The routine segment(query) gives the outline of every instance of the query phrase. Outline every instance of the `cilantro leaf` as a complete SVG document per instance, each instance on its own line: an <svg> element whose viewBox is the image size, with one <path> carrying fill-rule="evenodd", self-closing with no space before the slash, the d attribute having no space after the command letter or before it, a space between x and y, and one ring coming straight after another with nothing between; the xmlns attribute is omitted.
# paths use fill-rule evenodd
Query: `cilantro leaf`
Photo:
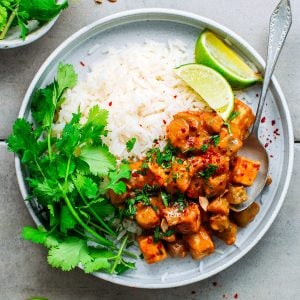
<svg viewBox="0 0 300 300"><path fill-rule="evenodd" d="M92 179L81 174L77 174L77 176L75 177L73 177L73 181L76 187L80 192L83 196L89 199L95 198L97 194L99 189L97 185Z"/></svg>
<svg viewBox="0 0 300 300"><path fill-rule="evenodd" d="M89 250L87 246L86 241L80 239L76 237L68 237L60 243L55 247L51 247L48 254L48 262L52 267L60 268L64 271L69 271L75 268L79 263L86 264L92 260L91 256L89 254Z"/></svg>
<svg viewBox="0 0 300 300"><path fill-rule="evenodd" d="M19 10L22 12L23 11L27 12L29 15L30 19L34 19L36 20L45 22L50 20L59 14L61 10L67 8L68 6L68 2L69 1L65 0L62 2L57 3L57 1L53 0L21 0L20 2L20 6Z"/></svg>
<svg viewBox="0 0 300 300"><path fill-rule="evenodd" d="M104 109L100 109L98 105L95 105L95 106L91 108L88 115L87 124L91 124L99 126L104 127L108 124L108 111Z"/></svg>
<svg viewBox="0 0 300 300"><path fill-rule="evenodd" d="M60 63L58 66L57 77L56 79L58 88L58 95L61 95L64 91L65 89L72 88L77 84L77 81L78 77L74 70L73 66L69 64L64 64ZM56 1L54 0L50 0L51 3L53 1L56 5ZM49 0L44 0L44 2L49 2ZM35 2L43 2L39 0ZM67 4L66 3L66 1L65 4L61 4L63 5Z"/></svg>
<svg viewBox="0 0 300 300"><path fill-rule="evenodd" d="M129 152L133 149L137 139L135 137L131 138L131 139L127 141L126 146L127 152Z"/></svg>
<svg viewBox="0 0 300 300"><path fill-rule="evenodd" d="M24 119L17 119L13 126L13 133L9 136L7 140L8 148L10 151L15 152L21 155L21 159L23 163L27 163L35 159L39 155L41 143L37 143L37 138L32 128L32 125Z"/></svg>
<svg viewBox="0 0 300 300"><path fill-rule="evenodd" d="M108 175L108 176L110 180L109 184L104 188L107 189L111 189L117 194L122 194L126 192L126 184L122 181L120 180L125 179L129 179L131 175L131 171L129 165L127 164L121 164L119 170L109 172Z"/></svg>
<svg viewBox="0 0 300 300"><path fill-rule="evenodd" d="M43 227L38 227L38 229L35 229L29 226L24 226L21 233L21 237L25 240L28 240L34 242L32 243L44 244L46 240L48 233L41 228Z"/></svg>
<svg viewBox="0 0 300 300"><path fill-rule="evenodd" d="M92 251L91 249L91 254L92 260L84 264L84 271L87 273L91 273L96 271L103 270L109 271L110 270L112 265L109 261L109 259L113 259L115 257L115 253L111 251L100 249L99 250L93 249Z"/></svg>
<svg viewBox="0 0 300 300"><path fill-rule="evenodd" d="M66 207L65 205L61 207L60 218L60 231L64 233L67 233L67 230L75 228L77 221L75 220L67 206Z"/></svg>
<svg viewBox="0 0 300 300"><path fill-rule="evenodd" d="M116 164L116 160L114 156L109 152L107 147L103 146L94 146L86 145L88 146L83 146L81 149L80 158L88 164L90 168L90 172L95 175L101 175L99 176L107 175L109 171L115 168Z"/></svg>

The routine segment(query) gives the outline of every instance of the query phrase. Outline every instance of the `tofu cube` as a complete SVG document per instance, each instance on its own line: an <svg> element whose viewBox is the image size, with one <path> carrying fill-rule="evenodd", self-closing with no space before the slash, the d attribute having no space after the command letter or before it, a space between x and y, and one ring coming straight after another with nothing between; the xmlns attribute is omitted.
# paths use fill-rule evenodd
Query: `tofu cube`
<svg viewBox="0 0 300 300"><path fill-rule="evenodd" d="M188 245L191 255L193 258L199 260L210 254L214 252L214 244L210 236L203 226L202 225L197 233L196 233L184 236L184 239Z"/></svg>
<svg viewBox="0 0 300 300"><path fill-rule="evenodd" d="M251 160L244 157L236 156L233 163L233 168L231 174L231 182L237 184L241 184L245 186L251 186L253 183L258 173L260 166L260 162Z"/></svg>
<svg viewBox="0 0 300 300"><path fill-rule="evenodd" d="M226 173L219 175L210 177L208 180L204 181L204 186L203 184L204 192L205 196L208 198L224 193L226 189L227 183L228 178Z"/></svg>
<svg viewBox="0 0 300 300"><path fill-rule="evenodd" d="M171 257L178 258L184 258L187 254L188 252L188 248L186 244L183 240L177 240L177 241L170 243L167 244L167 250Z"/></svg>
<svg viewBox="0 0 300 300"><path fill-rule="evenodd" d="M140 236L138 239L138 243L145 260L148 264L152 264L163 260L167 258L167 253L164 246L160 241L156 243L155 244L153 236Z"/></svg>
<svg viewBox="0 0 300 300"><path fill-rule="evenodd" d="M246 190L244 186L236 186L230 185L228 188L228 192L226 195L226 196L228 203L233 204L239 204L243 202L247 201L248 198Z"/></svg>
<svg viewBox="0 0 300 300"><path fill-rule="evenodd" d="M217 231L222 232L229 227L229 220L228 216L220 214L216 214L210 217L210 226L213 230Z"/></svg>
<svg viewBox="0 0 300 300"><path fill-rule="evenodd" d="M160 224L160 219L156 212L152 207L153 206L146 206L141 203L138 203L136 206L136 213L135 218L139 226L143 228L144 229L150 229L154 228Z"/></svg>
<svg viewBox="0 0 300 300"><path fill-rule="evenodd" d="M240 227L244 227L248 225L249 223L253 221L255 217L258 213L260 209L259 205L255 202L253 202L248 208L243 211L239 212L235 212L233 211L232 210L231 215L236 224Z"/></svg>
<svg viewBox="0 0 300 300"><path fill-rule="evenodd" d="M217 198L210 202L208 206L207 207L207 211L217 214L229 215L229 204L226 198L222 197L217 197Z"/></svg>
<svg viewBox="0 0 300 300"><path fill-rule="evenodd" d="M255 117L250 107L241 101L237 99L235 99L234 106L234 112L237 112L238 114L230 123L233 125L235 125L239 128L241 132L240 137L243 141L248 135L248 131L249 129L252 125L255 119Z"/></svg>
<svg viewBox="0 0 300 300"><path fill-rule="evenodd" d="M198 231L200 226L200 212L199 207L198 205L194 203L189 203L181 212L178 206L176 205L170 207L166 207L162 212L163 216L166 220L168 224L168 226L175 226L176 231L182 234L189 234L194 233Z"/></svg>
<svg viewBox="0 0 300 300"><path fill-rule="evenodd" d="M214 232L215 235L219 238L223 240L226 244L230 245L234 244L236 240L237 230L237 225L234 223L230 222L228 228L221 232L217 231Z"/></svg>

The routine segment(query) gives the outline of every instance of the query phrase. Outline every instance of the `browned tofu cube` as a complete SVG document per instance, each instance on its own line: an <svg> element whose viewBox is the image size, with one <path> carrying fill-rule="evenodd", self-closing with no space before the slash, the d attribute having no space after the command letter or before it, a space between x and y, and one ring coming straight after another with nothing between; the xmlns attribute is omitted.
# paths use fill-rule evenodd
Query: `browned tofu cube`
<svg viewBox="0 0 300 300"><path fill-rule="evenodd" d="M130 191L136 189L140 189L144 187L146 184L151 185L155 184L154 183L154 177L153 175L148 168L144 170L142 166L143 162L144 161L140 161L132 163L129 164L131 171L131 177L127 182L126 180L127 190Z"/></svg>
<svg viewBox="0 0 300 300"><path fill-rule="evenodd" d="M237 225L234 223L230 222L228 228L221 232L217 231L214 232L217 237L223 240L226 244L230 245L234 244L236 240L237 230Z"/></svg>
<svg viewBox="0 0 300 300"><path fill-rule="evenodd" d="M209 133L213 134L214 133L219 133L224 123L223 119L216 113L214 112L204 112L202 117L205 123L205 126Z"/></svg>
<svg viewBox="0 0 300 300"><path fill-rule="evenodd" d="M227 174L220 174L222 175L213 176L208 179L209 180L204 181L204 186L203 184L204 190L204 192L205 196L209 198L214 196L219 195L225 192L227 184L228 177Z"/></svg>
<svg viewBox="0 0 300 300"><path fill-rule="evenodd" d="M167 243L171 243L176 241L176 235L173 233L172 235L166 236L161 236L160 239L161 239L167 242Z"/></svg>
<svg viewBox="0 0 300 300"><path fill-rule="evenodd" d="M241 132L240 138L243 140L247 137L249 128L251 127L255 119L255 117L251 109L251 108L241 101L237 99L235 99L234 106L234 110L237 114L237 115L230 123L233 125L235 125L240 128Z"/></svg>
<svg viewBox="0 0 300 300"><path fill-rule="evenodd" d="M241 140L232 135L229 134L227 129L226 128L222 128L220 136L220 141L216 148L219 153L229 156L231 156L235 155L242 146L243 145Z"/></svg>
<svg viewBox="0 0 300 300"><path fill-rule="evenodd" d="M233 211L232 210L231 215L236 224L240 227L244 227L248 225L249 223L253 221L255 217L258 213L260 209L259 205L255 202L253 202L248 208L243 211L239 212L235 212Z"/></svg>
<svg viewBox="0 0 300 300"><path fill-rule="evenodd" d="M186 244L183 240L176 240L175 242L169 243L167 245L167 250L171 257L183 258L187 255L188 251L188 248Z"/></svg>
<svg viewBox="0 0 300 300"><path fill-rule="evenodd" d="M197 176L194 176L192 179L190 184L186 192L187 196L190 198L194 199L198 199L199 197L204 195L203 186L204 184L203 179Z"/></svg>
<svg viewBox="0 0 300 300"><path fill-rule="evenodd" d="M155 244L154 240L152 236L140 236L138 239L138 243L145 260L148 264L152 264L158 262L167 258L167 253L164 246L160 241L156 243Z"/></svg>
<svg viewBox="0 0 300 300"><path fill-rule="evenodd" d="M189 247L190 252L193 258L199 260L210 254L214 252L214 244L208 233L204 228L205 227L201 226L198 232L193 234L184 236L184 238L187 243Z"/></svg>
<svg viewBox="0 0 300 300"><path fill-rule="evenodd" d="M162 213L168 224L168 226L175 226L176 231L183 234L188 234L196 232L199 230L200 222L200 212L199 207L197 204L193 203L189 203L181 212L179 208L177 205L175 205L170 207L166 207L163 211Z"/></svg>
<svg viewBox="0 0 300 300"><path fill-rule="evenodd" d="M208 206L207 207L207 211L217 214L229 215L229 204L226 198L222 197L217 197L217 198L210 202Z"/></svg>
<svg viewBox="0 0 300 300"><path fill-rule="evenodd" d="M152 207L153 206L146 206L141 203L138 203L136 206L136 213L135 217L138 224L138 225L144 229L149 229L154 228L160 224L160 219L156 212Z"/></svg>
<svg viewBox="0 0 300 300"><path fill-rule="evenodd" d="M121 206L127 198L129 194L130 193L126 192L122 194L116 194L113 190L109 189L108 192L108 196L112 204L116 206Z"/></svg>
<svg viewBox="0 0 300 300"><path fill-rule="evenodd" d="M259 170L260 164L260 162L251 160L244 157L238 156L234 158L233 164L233 168L231 172L231 181L236 184L241 184L247 186L251 186L253 183L256 177Z"/></svg>
<svg viewBox="0 0 300 300"><path fill-rule="evenodd" d="M229 226L229 220L228 216L220 214L216 214L210 217L210 226L213 230L221 232L228 228Z"/></svg>
<svg viewBox="0 0 300 300"><path fill-rule="evenodd" d="M157 184L160 186L166 186L168 178L168 175L169 169L165 169L160 166L156 163L152 161L152 162L148 164L149 170L152 172L154 179L155 184Z"/></svg>
<svg viewBox="0 0 300 300"><path fill-rule="evenodd" d="M243 202L247 201L248 198L246 190L244 186L236 186L230 185L228 188L228 192L226 195L227 201L231 204L239 204Z"/></svg>

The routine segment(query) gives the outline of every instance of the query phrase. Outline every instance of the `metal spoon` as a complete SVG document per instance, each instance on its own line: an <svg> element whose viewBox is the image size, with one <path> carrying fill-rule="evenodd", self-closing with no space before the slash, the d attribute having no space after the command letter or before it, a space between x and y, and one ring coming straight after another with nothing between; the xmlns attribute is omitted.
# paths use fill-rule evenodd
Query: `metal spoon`
<svg viewBox="0 0 300 300"><path fill-rule="evenodd" d="M253 185L247 189L248 199L246 202L236 205L231 205L231 209L235 211L243 211L251 205L261 193L265 186L269 168L269 159L267 151L259 139L258 132L268 88L274 68L292 23L292 17L290 4L290 0L281 0L273 12L270 19L268 49L267 60L263 85L256 113L256 119L251 131L251 133L244 143L244 147L238 153L251 159L259 161L261 163L259 172Z"/></svg>

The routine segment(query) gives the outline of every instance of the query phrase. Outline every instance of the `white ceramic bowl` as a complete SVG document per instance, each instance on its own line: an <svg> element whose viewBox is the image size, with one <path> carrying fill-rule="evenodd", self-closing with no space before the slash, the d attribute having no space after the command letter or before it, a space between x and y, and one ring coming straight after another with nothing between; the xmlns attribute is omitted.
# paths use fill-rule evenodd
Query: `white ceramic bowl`
<svg viewBox="0 0 300 300"><path fill-rule="evenodd" d="M59 15L54 18L48 22L41 26L39 24L37 21L30 21L29 24L29 30L28 35L27 35L25 40L23 40L20 36L20 31L18 27L19 26L12 27L8 32L5 38L6 39L0 40L0 49L6 49L20 47L28 44L33 42L41 37L47 33L52 27L56 21L58 19Z"/></svg>
<svg viewBox="0 0 300 300"><path fill-rule="evenodd" d="M142 260L137 260L137 270L127 272L119 276L111 276L100 272L93 274L100 278L122 285L145 288L167 288L185 285L207 278L225 269L244 256L250 249L256 245L271 225L280 209L285 197L292 173L294 141L290 115L284 96L279 85L273 76L264 112L267 121L260 127L260 134L262 141L266 143L269 136L273 134L274 129L271 120L275 121L280 133L267 148L270 156L270 170L273 181L272 185L264 191L261 200L261 209L255 220L245 228L239 231L235 245L230 247L215 239L217 251L200 262L188 257L182 260L169 259L155 265L148 265ZM262 73L264 68L264 61L254 49L244 40L227 28L215 22L197 15L186 12L162 9L143 9L123 12L105 18L83 28L65 41L53 52L40 68L27 91L20 110L19 116L30 120L30 103L32 95L35 90L48 84L53 80L59 62L71 63L81 78L86 76L92 63L105 57L105 50L111 47L122 47L127 44L134 43L142 43L146 38L167 43L167 39L179 39L184 41L192 51L199 34L205 27L217 33L231 43L233 47L254 64ZM238 96L255 109L257 96L261 87L258 85L242 91ZM22 195L26 199L29 191L25 179L26 175L17 156L16 159L16 170L19 184ZM25 201L28 208L37 226L43 224L40 207L34 202ZM85 68L80 64L81 60L85 63Z"/></svg>

